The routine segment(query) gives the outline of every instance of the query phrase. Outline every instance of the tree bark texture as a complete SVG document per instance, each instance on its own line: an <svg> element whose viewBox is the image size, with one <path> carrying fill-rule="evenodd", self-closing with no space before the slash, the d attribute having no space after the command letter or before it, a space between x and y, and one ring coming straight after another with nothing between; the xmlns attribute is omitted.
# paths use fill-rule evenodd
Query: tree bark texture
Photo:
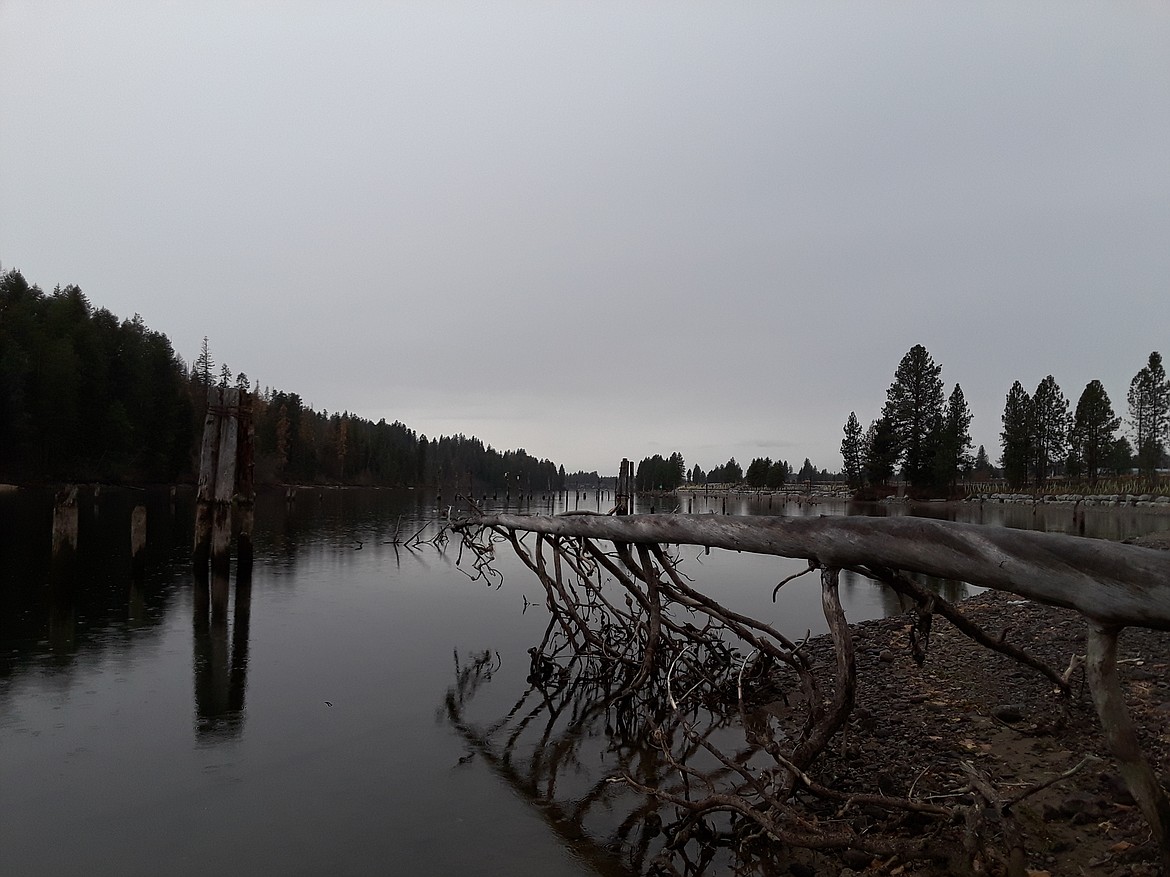
<svg viewBox="0 0 1170 877"><path fill-rule="evenodd" d="M527 516L502 514L469 517L460 526L487 526L568 537L580 537L626 543L687 544L805 559L827 568L884 567L956 580L1009 592L1050 605L1073 609L1105 625L1135 625L1170 631L1170 553L1097 539L919 518L821 517L817 518L741 517L711 515L561 516Z"/></svg>

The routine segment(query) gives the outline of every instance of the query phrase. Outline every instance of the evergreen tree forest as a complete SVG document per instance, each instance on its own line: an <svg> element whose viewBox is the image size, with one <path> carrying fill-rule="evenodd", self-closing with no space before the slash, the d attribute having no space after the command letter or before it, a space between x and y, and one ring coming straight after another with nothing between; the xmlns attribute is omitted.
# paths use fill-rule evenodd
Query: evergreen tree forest
<svg viewBox="0 0 1170 877"><path fill-rule="evenodd" d="M667 459L658 454L643 459L638 465L635 476L635 489L639 491L674 490L686 483L696 485L745 486L752 489L778 489L793 480L793 470L785 460L773 460L768 457L754 458L745 471L734 457L706 472L698 465L687 470L682 454L676 451ZM806 457L801 474L801 480L826 481L837 480L839 476L814 468Z"/></svg>
<svg viewBox="0 0 1170 877"><path fill-rule="evenodd" d="M196 360L189 368L164 334L148 329L138 315L122 321L105 308L95 308L77 286L60 287L47 294L12 269L0 276L0 481L25 482L84 481L163 483L194 480L208 388L212 383L250 389L247 376L215 363L206 339ZM525 491L558 490L565 486L565 469L520 449L500 452L474 437L459 435L427 438L399 422L373 422L351 414L313 410L293 391L254 392L257 479L262 483L324 483L401 486L453 483L461 489L508 488Z"/></svg>
<svg viewBox="0 0 1170 877"><path fill-rule="evenodd" d="M1100 380L1091 380L1081 393L1073 412L1052 375L1046 376L1030 395L1017 380L1009 391L1004 408L1001 437L1003 474L1010 487L1043 486L1053 477L1066 476L1092 482L1103 475L1123 475L1137 469L1144 477L1153 477L1157 469L1166 465L1167 425L1170 420L1170 389L1158 352L1152 352L1147 363L1132 379L1127 397L1130 429L1134 440L1118 434L1123 418L1115 413L1110 398Z"/></svg>
<svg viewBox="0 0 1170 877"><path fill-rule="evenodd" d="M1089 381L1073 407L1051 374L1043 378L1031 394L1016 380L1007 393L1002 417L1000 470L996 471L982 445L972 457L970 432L971 416L960 385L956 383L945 401L940 367L921 344L914 346L899 363L880 416L864 432L855 412L851 412L845 425L841 448L845 476L852 486L884 487L899 472L912 489L935 495L952 494L959 479L971 477L983 480L1001 475L1010 487L1043 486L1051 479L1069 477L1093 481L1104 475L1127 474L1135 468L1148 477L1167 464L1167 446L1170 442L1170 389L1159 352L1151 353L1146 365L1133 378L1127 395L1129 436L1118 434L1123 424L1100 380Z"/></svg>

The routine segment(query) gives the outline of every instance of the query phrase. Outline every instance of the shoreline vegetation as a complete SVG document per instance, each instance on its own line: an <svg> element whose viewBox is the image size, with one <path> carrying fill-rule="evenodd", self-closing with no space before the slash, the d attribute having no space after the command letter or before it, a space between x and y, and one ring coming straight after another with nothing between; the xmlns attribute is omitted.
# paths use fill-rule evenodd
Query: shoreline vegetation
<svg viewBox="0 0 1170 877"><path fill-rule="evenodd" d="M1143 478L1138 485L1151 489L1140 492L1117 489L1118 483L1114 482L1097 489L1083 487L1076 491L1054 492L1051 483L1047 490L1007 491L1002 484L970 484L962 496L943 498L917 496L905 490L905 485L889 485L875 491L852 491L840 484L815 484L774 490L747 488L728 485L686 485L674 491L661 491L661 496L676 493L683 495L736 496L763 498L778 497L786 501L809 502L827 501L931 506L988 503L1095 507L1142 508L1170 512L1170 482L1166 481L1153 485Z"/></svg>
<svg viewBox="0 0 1170 877"><path fill-rule="evenodd" d="M249 395L255 432L255 483L290 487L310 484L424 488L471 496L499 490L515 496L608 486L614 481L595 472L574 471L519 449L499 451L475 437L461 434L429 437L396 420L375 422L344 410L315 409L297 394L268 386L213 360L207 337L194 361L186 363L163 333L149 329L138 314L126 320L92 304L76 284L46 293L15 269L0 274L0 482L43 486L76 483L137 485L193 482L197 478L199 444L210 391L232 387ZM972 455L971 414L959 383L945 396L940 365L918 344L900 362L879 418L865 431L853 411L845 425L840 472L816 467L807 457L798 469L784 460L758 457L742 468L734 457L706 472L697 464L688 467L681 452L647 457L636 465L636 490L776 490L787 496L848 494L855 500L970 498L976 483L1001 484L1001 490L979 489L985 501L1019 501L1030 495L1049 503L1077 490L1083 503L1129 504L1155 501L1170 493L1165 448L1170 409L1170 385L1156 350L1132 381L1127 396L1129 441L1100 381L1090 382L1073 412L1051 375L1029 396L1017 381L1009 394L1003 417L1001 470L994 467L983 445Z"/></svg>

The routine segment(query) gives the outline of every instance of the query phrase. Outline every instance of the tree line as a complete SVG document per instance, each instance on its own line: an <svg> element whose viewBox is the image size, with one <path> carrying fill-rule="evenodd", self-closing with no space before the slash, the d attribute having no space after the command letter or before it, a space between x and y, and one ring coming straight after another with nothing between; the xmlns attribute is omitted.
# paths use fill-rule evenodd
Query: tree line
<svg viewBox="0 0 1170 877"><path fill-rule="evenodd" d="M635 489L639 491L674 490L684 485L703 485L712 484L749 487L755 489L779 489L787 483L828 482L840 480L843 476L815 467L806 457L800 470L795 473L787 461L765 457L754 458L745 471L734 457L706 472L697 464L687 470L682 454L676 451L667 459L658 454L640 460L635 473Z"/></svg>
<svg viewBox="0 0 1170 877"><path fill-rule="evenodd" d="M946 396L940 369L923 345L916 345L903 357L894 375L881 414L864 431L854 411L845 423L841 449L844 476L853 488L885 486L898 473L915 490L945 494L953 491L959 478L1002 476L1011 486L1042 485L1051 477L1061 474L1093 480L1105 473L1128 473L1134 467L1151 476L1165 458L1170 391L1159 353L1151 353L1147 364L1132 380L1127 398L1132 439L1117 434L1121 423L1100 380L1091 380L1082 392L1074 413L1052 375L1045 377L1030 395L1017 380L1008 392L1002 417L1000 472L995 471L982 445L973 457L970 430L972 417L959 383Z"/></svg>
<svg viewBox="0 0 1170 877"><path fill-rule="evenodd" d="M450 483L466 490L505 488L526 491L562 490L573 477L551 461L530 456L524 449L497 451L477 438L461 435L428 438L399 422L371 421L347 412L316 411L293 392L254 388L246 375L214 362L207 339L189 368L164 334L148 329L138 315L122 321L105 308L95 308L77 285L58 287L48 294L28 282L18 270L0 274L0 480L23 482L78 480L164 483L194 479L208 390L213 384L253 391L258 481L414 486ZM595 473L575 473L576 478L598 480Z"/></svg>
<svg viewBox="0 0 1170 877"><path fill-rule="evenodd" d="M1051 477L1064 475L1093 481L1103 474L1127 474L1136 469L1144 476L1152 476L1164 462L1170 413L1170 388L1159 352L1155 351L1132 379L1127 394L1129 436L1117 434L1122 424L1102 383L1095 379L1087 383L1072 414L1070 405L1052 375L1046 376L1031 395L1015 380L1006 397L1001 434L1003 478L1015 487L1031 484L1041 488Z"/></svg>

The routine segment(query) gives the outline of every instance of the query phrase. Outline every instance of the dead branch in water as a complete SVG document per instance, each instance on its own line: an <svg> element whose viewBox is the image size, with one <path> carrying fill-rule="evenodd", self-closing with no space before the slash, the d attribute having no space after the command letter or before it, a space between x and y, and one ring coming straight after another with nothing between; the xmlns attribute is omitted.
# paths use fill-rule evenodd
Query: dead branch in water
<svg viewBox="0 0 1170 877"><path fill-rule="evenodd" d="M1098 540L914 518L733 518L712 515L534 516L477 514L451 526L480 558L490 558L494 542L506 541L544 586L551 624L574 657L598 661L625 680L612 701L637 701L653 716L667 704L675 717L671 734L658 722L654 737L668 766L684 781L682 790L646 785L626 774L629 786L677 807L682 816L671 830L684 841L720 812L791 845L817 849L849 847L876 855L945 859L956 850L945 834L950 822L967 823L967 861L997 859L1016 871L1021 860L1009 803L977 773L968 772L968 788L984 806L946 806L920 799L832 789L815 779L815 762L842 733L850 717L856 682L852 638L837 592L838 570L847 568L883 582L915 600L918 616L911 639L916 660L925 660L932 615L941 614L971 638L1038 671L1067 695L1068 680L1015 646L986 634L946 601L915 584L904 571L960 580L1078 611L1090 622L1089 679L1106 738L1167 859L1170 805L1136 743L1115 672L1115 631L1128 624L1170 630L1170 554ZM802 558L821 571L822 603L833 646L831 690L798 647L769 625L725 607L689 583L663 545L685 544ZM695 725L686 712L701 707L719 715L737 715L748 744L772 760L768 769L729 756ZM874 838L844 815L859 800L870 807L934 818L935 827L912 838ZM970 846L984 818L994 818L1008 840L1008 855ZM800 797L841 804L842 818L828 823L809 816ZM679 755L679 744L722 765L717 779ZM549 632L534 654L534 668L548 660ZM535 548L524 545L522 533L536 533ZM477 575L490 576L490 561L477 568ZM604 551L598 540L611 541L614 550ZM783 701L784 711L764 708Z"/></svg>

